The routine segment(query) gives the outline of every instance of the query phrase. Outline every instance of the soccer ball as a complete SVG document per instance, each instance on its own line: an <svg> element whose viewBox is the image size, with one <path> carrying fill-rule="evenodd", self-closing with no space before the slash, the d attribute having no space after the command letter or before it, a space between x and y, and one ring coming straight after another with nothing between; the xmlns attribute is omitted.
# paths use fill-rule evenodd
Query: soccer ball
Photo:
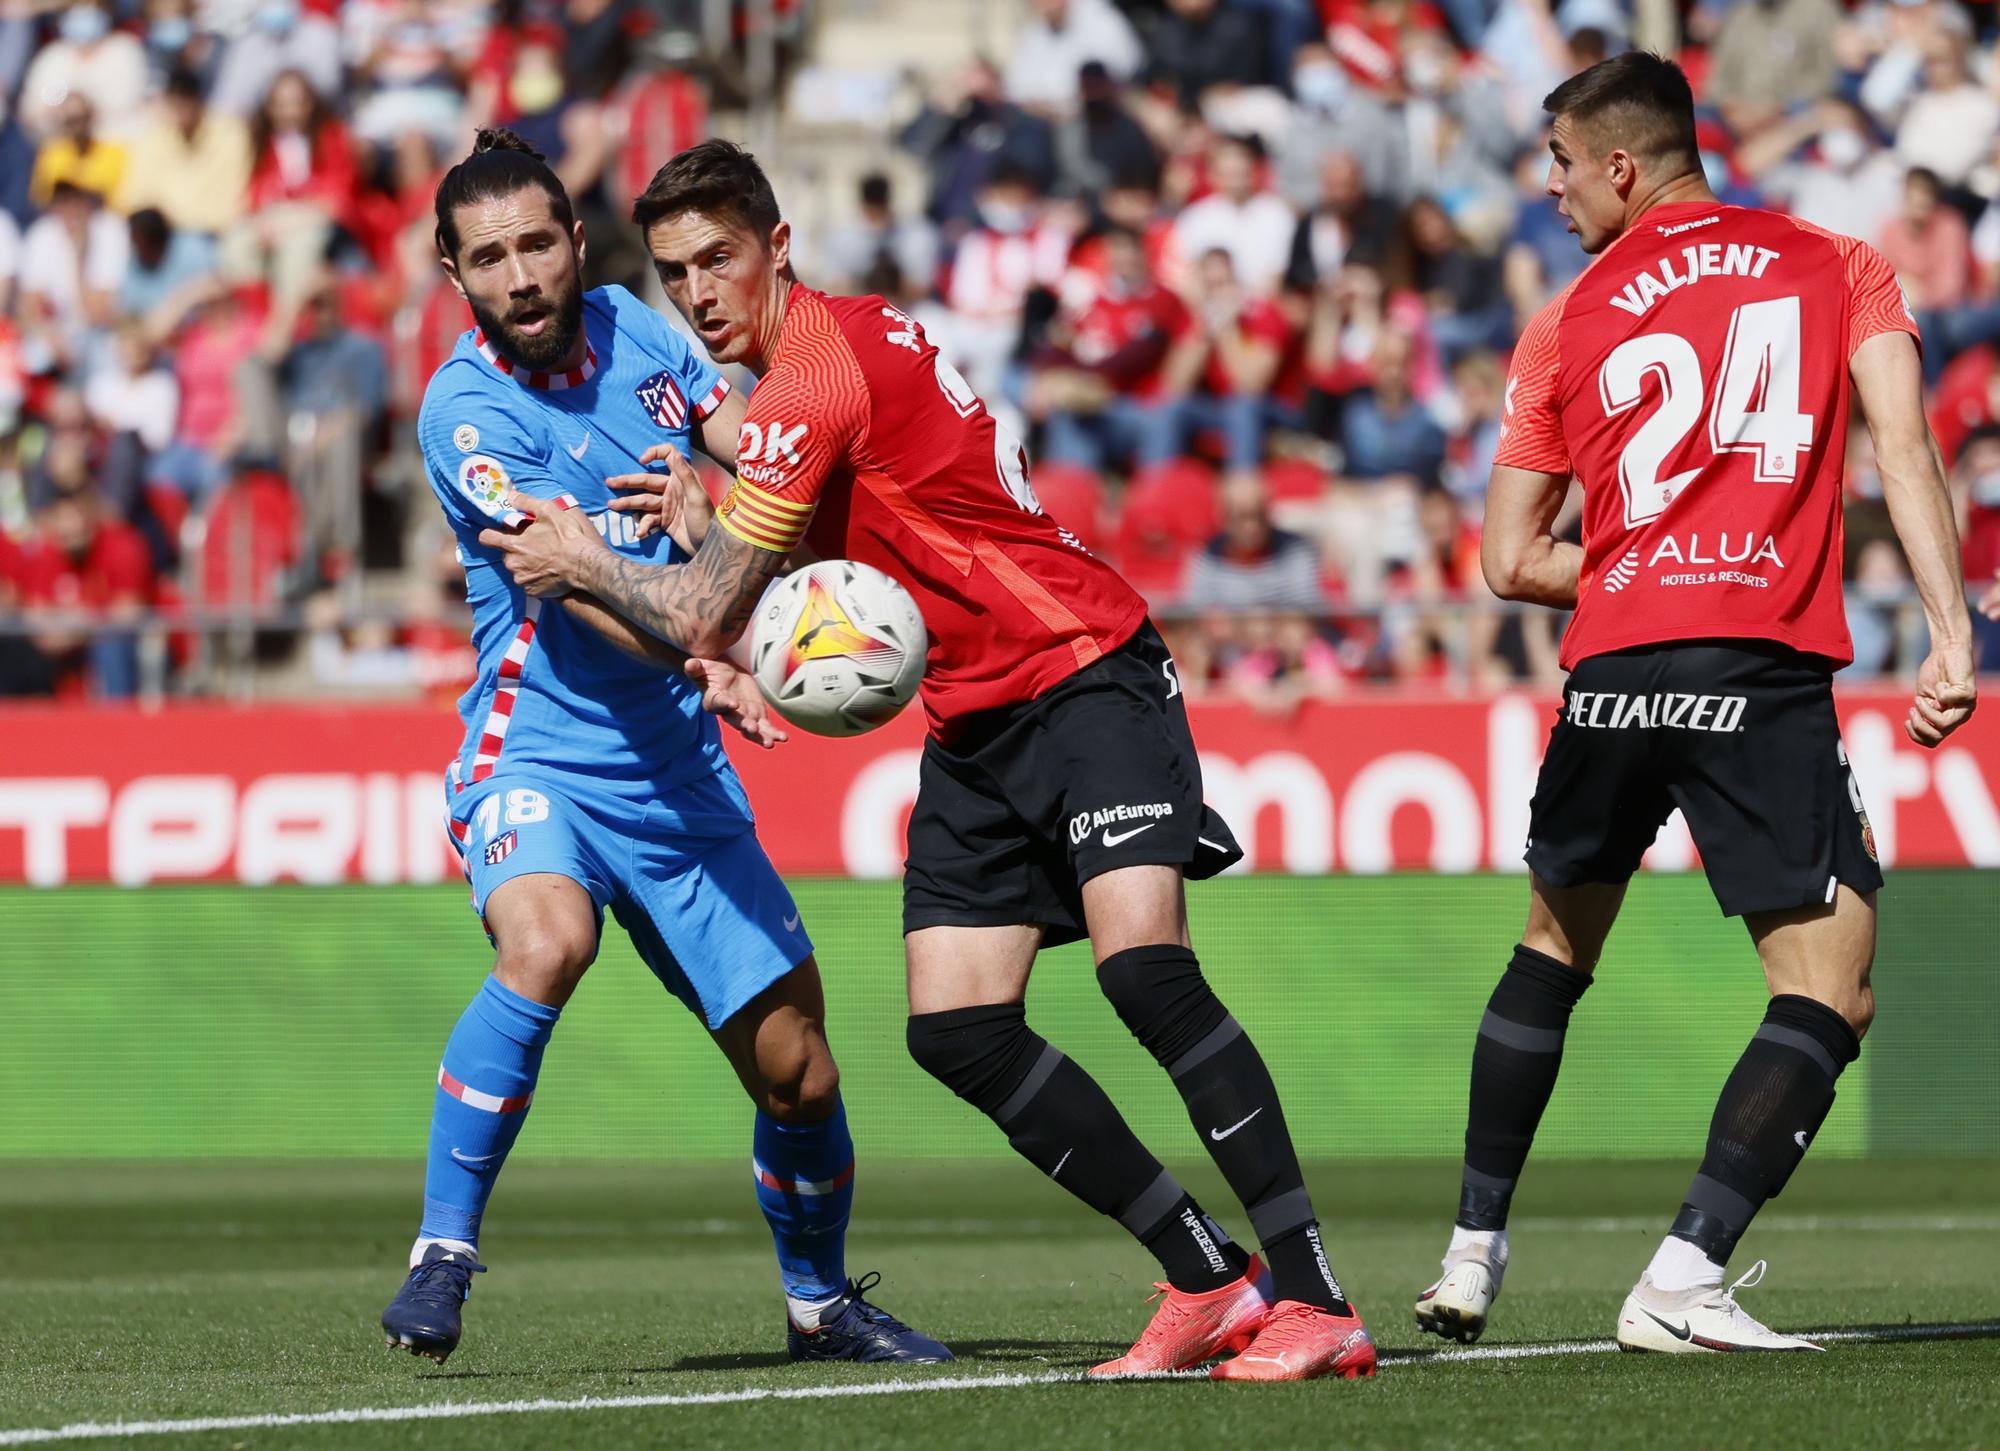
<svg viewBox="0 0 2000 1451"><path fill-rule="evenodd" d="M921 612L908 591L894 579L867 564L833 559L794 572L765 592L751 630L750 670L764 696L787 721L810 733L835 737L858 735L884 724L914 697L924 672L928 638Z"/></svg>

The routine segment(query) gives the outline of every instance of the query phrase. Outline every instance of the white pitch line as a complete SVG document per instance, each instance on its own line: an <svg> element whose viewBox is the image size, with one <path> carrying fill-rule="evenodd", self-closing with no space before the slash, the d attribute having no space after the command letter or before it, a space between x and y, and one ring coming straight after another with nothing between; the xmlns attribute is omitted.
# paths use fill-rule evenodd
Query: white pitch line
<svg viewBox="0 0 2000 1451"><path fill-rule="evenodd" d="M74 1423L59 1427L0 1430L0 1448L96 1438L129 1438L305 1426L405 1422L523 1414L693 1407L761 1402L833 1399L969 1390L1087 1385L1092 1380L1079 1372L1054 1373L943 1377L929 1380L890 1380L851 1384L637 1396L438 1403L414 1406L359 1408L306 1413L253 1415L142 1422ZM1411 1369L1464 1362L1508 1360L1609 1352L1617 1348L1614 1340L1382 1353L1380 1364ZM1804 1332L1819 1342L1876 1342L1934 1340L2000 1336L2000 1321L1952 1325L1930 1325ZM1206 1378L1199 1370L1159 1376L1125 1378L1165 1380Z"/></svg>

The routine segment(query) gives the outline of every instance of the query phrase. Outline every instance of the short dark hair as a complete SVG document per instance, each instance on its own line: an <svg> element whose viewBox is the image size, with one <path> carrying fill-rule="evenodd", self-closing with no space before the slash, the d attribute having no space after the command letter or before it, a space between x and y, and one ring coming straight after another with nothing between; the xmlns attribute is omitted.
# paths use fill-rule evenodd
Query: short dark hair
<svg viewBox="0 0 2000 1451"><path fill-rule="evenodd" d="M573 227L574 213L565 189L538 151L506 128L482 128L477 134L473 151L449 170L440 183L435 194L436 244L441 255L455 260L459 242L455 213L459 207L508 196L529 187L540 187L548 197L551 214L566 233Z"/></svg>
<svg viewBox="0 0 2000 1451"><path fill-rule="evenodd" d="M190 68L178 66L169 72L164 81L163 90L166 97L201 101L205 100L205 91L200 75Z"/></svg>
<svg viewBox="0 0 2000 1451"><path fill-rule="evenodd" d="M631 218L644 232L657 222L691 212L720 217L766 239L782 218L775 193L760 165L748 150L723 138L712 138L681 151L660 168L634 204Z"/></svg>
<svg viewBox="0 0 2000 1451"><path fill-rule="evenodd" d="M1569 117L1573 126L1586 132L1592 147L1601 153L1620 148L1662 164L1679 165L1689 172L1701 170L1691 87L1677 63L1647 51L1633 50L1592 65L1558 86L1545 99L1542 106L1553 117Z"/></svg>

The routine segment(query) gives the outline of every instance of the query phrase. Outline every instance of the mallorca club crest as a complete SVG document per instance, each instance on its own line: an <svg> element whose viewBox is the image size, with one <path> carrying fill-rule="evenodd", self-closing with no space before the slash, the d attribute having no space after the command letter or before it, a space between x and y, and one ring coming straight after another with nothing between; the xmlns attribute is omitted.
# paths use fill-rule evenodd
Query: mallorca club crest
<svg viewBox="0 0 2000 1451"><path fill-rule="evenodd" d="M648 378L635 389L635 395L649 417L661 428L678 430L686 426L689 411L686 399L669 372L661 371Z"/></svg>

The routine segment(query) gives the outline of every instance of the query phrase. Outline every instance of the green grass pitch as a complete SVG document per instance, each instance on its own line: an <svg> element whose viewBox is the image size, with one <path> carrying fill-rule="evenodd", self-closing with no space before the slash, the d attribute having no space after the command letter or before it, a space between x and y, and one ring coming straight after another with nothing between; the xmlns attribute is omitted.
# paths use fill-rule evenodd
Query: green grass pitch
<svg viewBox="0 0 2000 1451"><path fill-rule="evenodd" d="M1469 1359L1414 1332L1409 1302L1433 1274L1456 1184L1450 1164L1318 1165L1311 1174L1341 1273L1389 1360L1376 1381L1248 1388L1193 1381L1113 1385L1012 1383L1073 1373L1121 1349L1144 1321L1148 1260L1122 1237L1016 1164L864 1164L850 1258L854 1270L882 1270L881 1301L959 1347L961 1361L938 1369L797 1368L785 1362L774 1268L744 1167L522 1163L496 1195L463 1347L444 1369L385 1349L374 1320L400 1277L419 1165L0 1164L0 1445L25 1444L18 1432L96 1422L256 1416L462 1403L640 1397L672 1403L369 1424L265 1425L76 1443L213 1448L823 1446L1174 1447L1964 1447L2000 1445L2000 1298L1993 1275L2000 1165L1983 1160L1809 1163L1741 1248L1740 1266L1768 1256L1772 1275L1745 1303L1782 1328L1838 1328L1926 1338L1836 1342L1825 1356L1662 1358L1580 1349L1506 1359ZM1600 1341L1686 1183L1686 1165L1532 1166L1517 1206L1514 1268L1483 1349ZM860 1389L971 1377L1003 1378L992 1386L861 1396ZM1203 1167L1189 1167L1190 1183L1218 1208L1228 1197ZM829 1398L706 1399L808 1388L841 1390Z"/></svg>
<svg viewBox="0 0 2000 1451"><path fill-rule="evenodd" d="M1824 1357L1662 1359L1595 1350L1685 1189L1721 1081L1762 1009L1764 990L1740 926L1720 919L1699 875L1639 882L1569 1039L1562 1082L1517 1205L1514 1265L1492 1329L1474 1358L1416 1335L1410 1302L1434 1274L1453 1206L1472 1028L1521 922L1525 884L1506 877L1251 878L1199 884L1191 894L1196 944L1217 987L1272 1062L1342 1276L1384 1349L1384 1372L1367 1385L1076 1384L1081 1369L1124 1348L1145 1322L1150 1260L1012 1157L990 1126L910 1065L905 1049L894 883L797 883L825 971L831 1028L861 1159L850 1268L882 1271L881 1302L957 1346L963 1359L939 1370L800 1369L785 1362L775 1268L748 1177L749 1107L704 1034L661 993L615 929L552 1045L530 1121L490 1211L465 1344L444 1370L384 1349L375 1319L398 1283L420 1196L423 1147L440 1044L491 960L458 887L0 891L0 1449L90 1422L232 1422L89 1443L171 1448L996 1447L1706 1448L2000 1447L2000 975L1990 970L2000 911L1990 872L1896 873L1882 896L1881 1017L1806 1165L1741 1247L1738 1268L1768 1256L1772 1272L1745 1304L1779 1328L1841 1331ZM1073 947L1047 956L1029 993L1032 1021L1102 1080L1140 1132L1230 1228L1244 1227L1169 1085L1096 992L1086 957ZM625 1398L649 1404L273 1426L277 1417Z"/></svg>

